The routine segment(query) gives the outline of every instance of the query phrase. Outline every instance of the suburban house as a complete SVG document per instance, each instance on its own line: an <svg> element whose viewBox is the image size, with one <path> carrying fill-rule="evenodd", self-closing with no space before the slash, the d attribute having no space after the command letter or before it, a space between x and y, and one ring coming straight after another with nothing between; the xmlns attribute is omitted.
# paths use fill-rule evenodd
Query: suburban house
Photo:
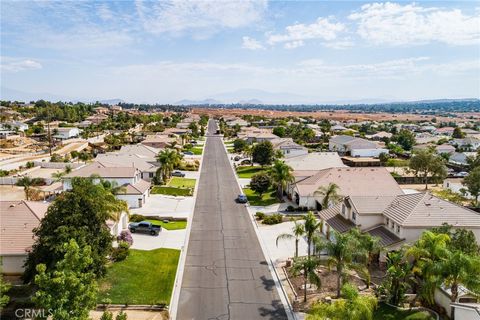
<svg viewBox="0 0 480 320"><path fill-rule="evenodd" d="M425 150L430 148L434 148L437 154L451 154L455 153L455 147L452 147L454 146L447 144L437 145L426 143L428 144L423 144L415 145L413 148L413 150Z"/></svg>
<svg viewBox="0 0 480 320"><path fill-rule="evenodd" d="M329 141L329 150L338 152L343 155L349 155L353 157L378 157L382 153L388 153L388 149L382 148L378 143L366 140L362 138L358 138L346 135L339 135L332 137Z"/></svg>
<svg viewBox="0 0 480 320"><path fill-rule="evenodd" d="M226 122L227 126L232 127L238 126L243 127L248 126L249 123L246 121L240 118L236 118L234 119Z"/></svg>
<svg viewBox="0 0 480 320"><path fill-rule="evenodd" d="M480 243L480 214L461 206L436 197L427 192L390 196L381 195L373 196L358 196L352 195L347 197L340 203L335 206L319 212L318 214L324 225L322 232L330 239L332 239L330 232L333 229L341 233L345 232L352 228L357 227L364 232L380 238L380 243L389 250L394 250L406 243L411 243L417 240L425 230L441 226L444 222L456 228L464 228L473 232Z"/></svg>
<svg viewBox="0 0 480 320"><path fill-rule="evenodd" d="M141 179L149 181L154 177L155 173L159 167L156 163L156 160L152 161L139 155L135 154L109 153L99 154L95 160L95 162L99 163L106 167L124 167L129 165L138 169L141 173Z"/></svg>
<svg viewBox="0 0 480 320"><path fill-rule="evenodd" d="M332 126L330 130L333 132L338 133L349 130L349 129L341 125L337 124L337 125Z"/></svg>
<svg viewBox="0 0 480 320"><path fill-rule="evenodd" d="M237 134L237 138L245 140L247 143L251 144L255 142L271 141L275 139L278 139L279 137L271 132L271 130L267 129L252 127L245 127L241 129L241 131Z"/></svg>
<svg viewBox="0 0 480 320"><path fill-rule="evenodd" d="M393 135L393 134L388 132L382 131L381 131L371 135L367 136L367 138L378 141L379 140L386 139L390 139Z"/></svg>
<svg viewBox="0 0 480 320"><path fill-rule="evenodd" d="M440 306L444 308L447 314L450 315L451 313L451 309L454 308L455 314L455 319L476 319L480 318L480 309L479 298L472 292L463 286L461 284L458 288L458 296L453 304L451 301L452 293L450 286L449 288L444 285L440 285L442 286L437 287L434 294L435 303Z"/></svg>
<svg viewBox="0 0 480 320"><path fill-rule="evenodd" d="M463 183L463 178L448 178L443 181L443 188L462 195L467 198L472 198L466 187Z"/></svg>
<svg viewBox="0 0 480 320"><path fill-rule="evenodd" d="M53 137L57 139L64 140L66 140L72 138L77 137L80 135L80 131L78 128L74 127L60 127L55 129L56 130L56 134Z"/></svg>
<svg viewBox="0 0 480 320"><path fill-rule="evenodd" d="M451 127L442 127L444 128L439 128L435 130L435 134L439 135L452 136L453 132L454 132L455 128Z"/></svg>
<svg viewBox="0 0 480 320"><path fill-rule="evenodd" d="M137 144L127 145L123 145L120 150L115 153L122 154L133 154L138 155L149 160L149 161L153 161L157 158L156 157L161 150L162 149L147 146L143 144L139 143Z"/></svg>
<svg viewBox="0 0 480 320"><path fill-rule="evenodd" d="M306 177L298 177L295 182L287 188L289 198L293 200L297 205L310 208L311 209L322 210L322 204L323 196L317 191L322 187L326 187L331 183L336 184L339 188L338 193L343 196L380 196L380 197L401 195L403 192L395 180L387 170L383 167L368 168L362 167L358 168L342 167L338 167L320 170Z"/></svg>
<svg viewBox="0 0 480 320"><path fill-rule="evenodd" d="M129 208L138 208L143 206L146 200L150 195L150 183L140 178L142 174L139 169L132 166L126 167L111 167L100 162L95 162L72 172L64 176L63 185L63 189L67 190L71 189L71 179L74 177L82 177L87 178L92 176L98 176L97 182L100 179L107 181L116 185L117 186L123 186L124 190L116 195L119 199L125 200L128 204Z"/></svg>
<svg viewBox="0 0 480 320"><path fill-rule="evenodd" d="M294 142L292 138L279 138L271 140L270 141L273 146L274 150L280 150L285 158L294 157L296 156L308 154L308 149Z"/></svg>
<svg viewBox="0 0 480 320"><path fill-rule="evenodd" d="M159 149L163 149L174 143L178 143L178 142L177 138L164 134L159 134L157 135L147 135L145 139L140 143L143 145L154 148Z"/></svg>
<svg viewBox="0 0 480 320"><path fill-rule="evenodd" d="M9 129L17 130L23 132L29 128L28 124L18 121L10 121L3 124L2 123L2 127Z"/></svg>
<svg viewBox="0 0 480 320"><path fill-rule="evenodd" d="M451 142L452 145L456 146L461 149L464 150L474 151L480 148L480 139L468 137L467 138L459 139L453 139Z"/></svg>
<svg viewBox="0 0 480 320"><path fill-rule="evenodd" d="M48 208L48 203L20 200L22 201L0 201L0 218L1 222L0 245L0 256L2 260L2 273L11 275L20 274L24 271L23 267L29 251L34 243L33 229L38 227L46 213Z"/></svg>
<svg viewBox="0 0 480 320"><path fill-rule="evenodd" d="M294 172L303 171L317 171L330 168L337 167L346 167L337 152L314 152L305 154L289 157L283 161L292 168Z"/></svg>

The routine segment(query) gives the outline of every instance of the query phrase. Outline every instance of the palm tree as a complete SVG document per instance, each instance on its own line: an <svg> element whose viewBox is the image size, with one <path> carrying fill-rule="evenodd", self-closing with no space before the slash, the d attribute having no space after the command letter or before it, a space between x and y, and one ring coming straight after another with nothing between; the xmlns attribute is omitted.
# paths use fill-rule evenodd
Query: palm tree
<svg viewBox="0 0 480 320"><path fill-rule="evenodd" d="M449 251L445 257L438 263L434 266L439 274L441 275L444 280L444 284L451 288L451 302L455 303L458 297L458 289L460 284L462 284L466 287L474 292L480 292L480 257L468 255L460 251L449 252ZM452 307L451 319L454 319L454 311Z"/></svg>
<svg viewBox="0 0 480 320"><path fill-rule="evenodd" d="M253 158L252 160L253 154L253 145L251 144L247 145L246 145L243 151L244 155L248 157L250 161L252 167L253 165Z"/></svg>
<svg viewBox="0 0 480 320"><path fill-rule="evenodd" d="M126 192L126 187L122 185L123 186L119 186L115 181L109 181L100 179L100 183L103 187L108 193L107 197L108 201L106 203L108 208L107 209L109 216L108 218L116 222L120 221L121 213L124 212L129 213L128 203L126 201L118 199L115 195L121 194ZM93 175L89 177L92 179L99 179L99 175Z"/></svg>
<svg viewBox="0 0 480 320"><path fill-rule="evenodd" d="M411 274L411 267L409 263L404 259L404 251L403 249L399 251L391 251L386 254L386 268L387 268L385 281L382 284L383 289L386 291L387 301L391 304L398 306L404 299L406 290L409 286L407 280Z"/></svg>
<svg viewBox="0 0 480 320"><path fill-rule="evenodd" d="M372 237L369 233L362 233L359 228L354 228L348 231L353 238L354 238L361 249L359 252L363 253L365 255L362 257L357 257L359 261L364 263L366 267L358 270L365 278L367 284L367 288L371 287L370 286L370 274L367 268L371 265L374 255L379 254L383 247L381 246L380 242L380 238L376 237Z"/></svg>
<svg viewBox="0 0 480 320"><path fill-rule="evenodd" d="M294 258L298 258L298 247L300 238L305 235L305 229L303 224L299 223L297 222L299 221L294 221L294 225L292 229L292 233L288 233L280 234L276 239L276 245L278 248L278 244L279 240L294 239L295 239L295 251Z"/></svg>
<svg viewBox="0 0 480 320"><path fill-rule="evenodd" d="M436 271L436 264L440 262L448 253L447 245L451 238L446 234L437 234L426 230L418 241L406 251L406 256L414 259L413 268L413 272L419 281L420 285L419 295L427 304L432 305L434 304L434 292L437 286L441 283L441 278Z"/></svg>
<svg viewBox="0 0 480 320"><path fill-rule="evenodd" d="M304 284L304 302L308 301L307 300L307 288L308 282L312 283L318 287L321 285L321 278L317 275L316 270L320 264L320 260L315 257L303 257L295 259L292 269L293 275L297 275L303 272Z"/></svg>
<svg viewBox="0 0 480 320"><path fill-rule="evenodd" d="M330 205L334 205L338 203L341 199L341 197L338 193L339 191L339 187L336 183L331 183L327 186L320 186L314 193L315 196L317 194L323 196L322 205L322 209L326 209L330 207Z"/></svg>
<svg viewBox="0 0 480 320"><path fill-rule="evenodd" d="M327 263L330 268L334 266L337 272L337 297L340 297L340 293L343 283L342 279L344 278L348 270L354 270L364 274L366 273L364 264L358 262L364 254L363 250L354 237L349 233L339 233L335 231L332 231L334 236L335 241L323 241L322 246L327 252L329 256Z"/></svg>
<svg viewBox="0 0 480 320"><path fill-rule="evenodd" d="M176 167L180 164L181 158L180 154L175 150L165 149L158 154L157 159L161 166L160 169L161 169L162 179L165 184L169 177L170 178L171 174L175 168Z"/></svg>
<svg viewBox="0 0 480 320"><path fill-rule="evenodd" d="M288 184L294 180L292 173L293 169L282 161L276 160L271 168L269 172L271 176L273 182L277 187L277 195L280 200L282 199L284 190L285 190Z"/></svg>
<svg viewBox="0 0 480 320"><path fill-rule="evenodd" d="M318 221L315 216L310 210L305 217L304 227L306 239L307 241L307 248L308 252L307 253L308 257L310 257L312 249L312 245L315 243L320 243L321 239L319 235L323 225L323 221Z"/></svg>

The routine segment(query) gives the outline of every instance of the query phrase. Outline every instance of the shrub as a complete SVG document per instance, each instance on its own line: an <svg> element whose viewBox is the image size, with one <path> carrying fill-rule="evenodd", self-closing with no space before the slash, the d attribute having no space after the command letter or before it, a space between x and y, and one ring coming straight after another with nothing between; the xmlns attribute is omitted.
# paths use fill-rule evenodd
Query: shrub
<svg viewBox="0 0 480 320"><path fill-rule="evenodd" d="M263 220L265 218L265 214L262 212L256 212L255 215L256 219L259 220Z"/></svg>
<svg viewBox="0 0 480 320"><path fill-rule="evenodd" d="M295 210L295 208L291 205L289 205L286 209L287 212L291 212Z"/></svg>
<svg viewBox="0 0 480 320"><path fill-rule="evenodd" d="M133 239L131 234L129 230L123 230L117 238L117 241L122 241L127 243L131 246L133 243Z"/></svg>
<svg viewBox="0 0 480 320"><path fill-rule="evenodd" d="M100 319L101 320L113 320L113 316L112 312L108 311L105 311L102 315Z"/></svg>
<svg viewBox="0 0 480 320"><path fill-rule="evenodd" d="M140 222L145 220L145 216L138 214L134 214L130 216L130 221L133 222Z"/></svg>
<svg viewBox="0 0 480 320"><path fill-rule="evenodd" d="M263 223L268 225L272 225L280 223L283 221L283 218L281 214L272 214L274 215L265 216L263 220Z"/></svg>
<svg viewBox="0 0 480 320"><path fill-rule="evenodd" d="M34 162L29 161L29 162L26 163L26 168L33 168L34 166Z"/></svg>
<svg viewBox="0 0 480 320"><path fill-rule="evenodd" d="M115 319L116 320L127 320L127 314L122 311L119 312L121 313L118 313Z"/></svg>
<svg viewBox="0 0 480 320"><path fill-rule="evenodd" d="M250 183L250 188L255 192L259 194L260 196L269 189L271 185L271 181L269 175L266 173L262 173L262 172L256 174L252 176Z"/></svg>
<svg viewBox="0 0 480 320"><path fill-rule="evenodd" d="M126 242L125 241L121 241L118 243L118 247L113 249L111 257L113 261L117 262L120 261L124 260L128 257L129 253L129 249L130 245Z"/></svg>

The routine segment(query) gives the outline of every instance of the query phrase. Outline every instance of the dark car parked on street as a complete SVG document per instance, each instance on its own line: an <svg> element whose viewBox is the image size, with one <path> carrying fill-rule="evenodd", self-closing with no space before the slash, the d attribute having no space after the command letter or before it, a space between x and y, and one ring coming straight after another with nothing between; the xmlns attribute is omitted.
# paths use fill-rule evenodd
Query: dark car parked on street
<svg viewBox="0 0 480 320"><path fill-rule="evenodd" d="M236 199L238 203L247 203L248 201L247 197L245 195L241 194L239 195L238 195L237 199Z"/></svg>
<svg viewBox="0 0 480 320"><path fill-rule="evenodd" d="M144 233L149 234L155 236L157 236L161 230L161 226L158 226L154 225L150 222L146 221L141 221L143 222L134 223L130 223L128 227L131 233Z"/></svg>

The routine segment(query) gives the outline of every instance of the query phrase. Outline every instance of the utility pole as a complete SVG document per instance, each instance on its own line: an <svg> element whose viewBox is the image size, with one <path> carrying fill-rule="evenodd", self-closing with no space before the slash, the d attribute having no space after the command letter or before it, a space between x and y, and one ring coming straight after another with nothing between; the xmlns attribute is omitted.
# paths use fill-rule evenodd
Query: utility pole
<svg viewBox="0 0 480 320"><path fill-rule="evenodd" d="M51 136L50 125L51 117L49 109L48 109L47 110L48 115L47 120L48 118L47 127L48 132L49 148L49 155L52 156L52 141ZM48 107L47 105L47 109Z"/></svg>

